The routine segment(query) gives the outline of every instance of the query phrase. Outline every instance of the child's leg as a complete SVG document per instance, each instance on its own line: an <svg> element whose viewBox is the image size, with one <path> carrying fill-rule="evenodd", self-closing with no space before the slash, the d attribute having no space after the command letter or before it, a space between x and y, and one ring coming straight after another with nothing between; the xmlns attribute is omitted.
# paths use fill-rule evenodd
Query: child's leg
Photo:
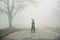
<svg viewBox="0 0 60 40"><path fill-rule="evenodd" d="M35 33L35 29L34 27L34 31Z"/></svg>

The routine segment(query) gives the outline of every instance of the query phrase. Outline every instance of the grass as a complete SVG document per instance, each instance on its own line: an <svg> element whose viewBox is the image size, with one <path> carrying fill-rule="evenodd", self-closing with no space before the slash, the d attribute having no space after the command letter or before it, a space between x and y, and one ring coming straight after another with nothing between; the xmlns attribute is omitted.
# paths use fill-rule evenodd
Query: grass
<svg viewBox="0 0 60 40"><path fill-rule="evenodd" d="M60 28L46 28L51 30L52 30L52 31L60 33Z"/></svg>
<svg viewBox="0 0 60 40"><path fill-rule="evenodd" d="M3 37L7 36L12 33L19 31L21 29L19 29L12 27L11 28L7 28L3 29L0 30L0 39L5 38Z"/></svg>

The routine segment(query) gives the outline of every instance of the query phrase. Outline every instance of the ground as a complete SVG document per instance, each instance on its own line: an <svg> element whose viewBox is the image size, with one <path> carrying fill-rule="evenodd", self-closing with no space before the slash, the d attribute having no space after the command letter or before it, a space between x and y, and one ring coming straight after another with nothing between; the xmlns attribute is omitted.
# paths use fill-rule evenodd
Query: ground
<svg viewBox="0 0 60 40"><path fill-rule="evenodd" d="M0 39L1 39L9 35L10 34L20 30L21 29L19 29L12 27L10 28L9 26L8 28L0 29Z"/></svg>
<svg viewBox="0 0 60 40"><path fill-rule="evenodd" d="M11 34L5 37L3 40L43 40L41 39L48 40L56 40L57 39L58 40L58 36L60 39L60 33L59 32L55 32L55 30L53 30L46 28L39 28L41 29L36 29L36 32L35 33L31 33L30 29L23 29L17 32Z"/></svg>

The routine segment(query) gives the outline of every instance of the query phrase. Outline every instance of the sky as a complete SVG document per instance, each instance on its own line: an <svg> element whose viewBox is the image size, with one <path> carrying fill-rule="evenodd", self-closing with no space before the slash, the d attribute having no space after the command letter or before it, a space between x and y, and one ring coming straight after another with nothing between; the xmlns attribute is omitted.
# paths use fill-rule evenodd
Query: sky
<svg viewBox="0 0 60 40"><path fill-rule="evenodd" d="M38 0L40 1L38 5L37 6L36 8L35 5L30 5L26 7L23 11L19 11L16 15L12 21L13 25L13 27L22 28L30 28L31 26L31 22L32 20L30 19L34 19L35 21L35 26L36 28L47 27L55 27L60 26L59 23L60 25L59 20L60 18L57 18L57 14L56 16L54 12L56 12L53 10L57 7L55 6L58 6L58 0L40 0L42 1ZM6 14L2 15L0 15L0 24L1 28L4 27L8 27L8 18Z"/></svg>

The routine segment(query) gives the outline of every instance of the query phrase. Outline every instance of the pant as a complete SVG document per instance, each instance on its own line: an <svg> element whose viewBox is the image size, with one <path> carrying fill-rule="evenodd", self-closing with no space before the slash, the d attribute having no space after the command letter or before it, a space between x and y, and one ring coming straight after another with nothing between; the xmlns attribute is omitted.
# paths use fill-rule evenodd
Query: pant
<svg viewBox="0 0 60 40"><path fill-rule="evenodd" d="M31 32L35 32L35 28L32 27L31 30Z"/></svg>

